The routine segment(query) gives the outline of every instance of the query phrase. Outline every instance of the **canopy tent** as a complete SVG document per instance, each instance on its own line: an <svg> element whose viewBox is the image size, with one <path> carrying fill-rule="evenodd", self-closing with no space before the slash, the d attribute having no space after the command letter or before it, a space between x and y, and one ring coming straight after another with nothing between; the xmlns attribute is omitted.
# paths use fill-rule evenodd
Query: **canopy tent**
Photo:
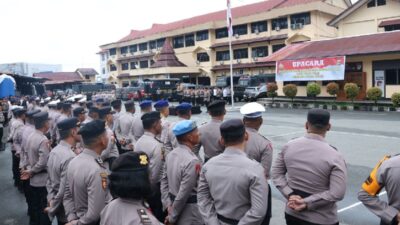
<svg viewBox="0 0 400 225"><path fill-rule="evenodd" d="M0 75L0 98L8 97L10 96L14 96L15 94L15 89L16 83L14 78L8 75L4 74Z"/></svg>

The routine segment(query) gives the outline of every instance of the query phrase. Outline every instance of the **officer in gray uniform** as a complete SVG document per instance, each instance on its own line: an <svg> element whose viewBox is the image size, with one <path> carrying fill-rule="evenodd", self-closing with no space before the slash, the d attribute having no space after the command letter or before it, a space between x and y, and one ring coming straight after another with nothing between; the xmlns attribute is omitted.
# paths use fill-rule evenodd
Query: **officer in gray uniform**
<svg viewBox="0 0 400 225"><path fill-rule="evenodd" d="M265 108L260 104L255 102L251 102L244 105L240 108L240 112L243 116L243 122L246 128L246 130L249 136L249 139L246 145L245 151L249 158L261 163L264 169L264 173L267 180L271 179L270 178L270 171L272 163L273 150L271 142L263 136L258 132L259 129L263 123L262 112L265 112ZM262 224L269 224L271 216L271 190L268 184L269 193L268 200L268 210L264 220Z"/></svg>
<svg viewBox="0 0 400 225"><path fill-rule="evenodd" d="M159 112L161 116L162 130L161 134L159 138L163 143L165 143L168 132L168 131L170 128L170 123L167 119L167 118L169 115L169 105L168 101L164 100L158 100L154 105L155 110Z"/></svg>
<svg viewBox="0 0 400 225"><path fill-rule="evenodd" d="M99 109L97 108L98 107L93 106L89 107L89 109L88 114L84 122L82 123L84 124L88 123L94 120L99 119L99 112L98 114Z"/></svg>
<svg viewBox="0 0 400 225"><path fill-rule="evenodd" d="M52 117L49 116L50 120L50 126L51 124L50 130L52 146L56 146L57 142L57 125L56 121L58 121L58 119L61 115L63 104L62 102L58 102L56 105L56 110L52 113Z"/></svg>
<svg viewBox="0 0 400 225"><path fill-rule="evenodd" d="M168 131L165 137L162 137L166 140L163 140L164 148L165 151L164 156L165 156L175 148L178 147L178 143L172 129L175 125L178 122L184 120L190 120L191 116L191 112L192 106L190 103L183 102L176 107L175 108L176 112L178 116L178 120L179 121L170 123Z"/></svg>
<svg viewBox="0 0 400 225"><path fill-rule="evenodd" d="M211 158L222 153L224 149L220 142L221 137L220 130L220 126L224 119L226 112L225 105L225 101L218 100L209 104L207 108L208 112L211 117L211 121L199 127L200 139L200 145L195 146L197 148L196 152L198 152L201 146L203 145L205 162L206 162Z"/></svg>
<svg viewBox="0 0 400 225"><path fill-rule="evenodd" d="M12 123L10 135L11 135L10 139L12 140L12 149L11 147L12 153L12 168L14 181L14 185L20 190L22 191L22 184L20 178L20 171L19 167L20 163L21 147L20 142L16 141L18 135L21 131L24 126L26 114L26 110L22 108L18 108L13 111L14 117L13 123Z"/></svg>
<svg viewBox="0 0 400 225"><path fill-rule="evenodd" d="M82 107L78 106L80 107L76 107L73 111L73 117L76 117L79 121L79 123L83 123L86 119L86 115L87 111Z"/></svg>
<svg viewBox="0 0 400 225"><path fill-rule="evenodd" d="M400 195L399 197L400 189L400 155L396 155L394 156L386 156L374 169L371 174L368 178L364 183L361 190L358 194L358 199L373 213L378 216L381 220L381 225L398 225L400 222ZM381 200L378 195L382 188L385 188L388 196L388 202Z"/></svg>
<svg viewBox="0 0 400 225"><path fill-rule="evenodd" d="M198 187L198 200L199 208L205 224L243 224L252 225L261 224L267 211L268 190L268 186L263 167L257 162L249 159L244 151L248 136L243 123L240 119L233 119L223 122L220 127L221 137L221 143L226 147L223 153L210 159L202 168Z"/></svg>
<svg viewBox="0 0 400 225"><path fill-rule="evenodd" d="M138 224L149 225L159 225L160 223L152 214L152 213L144 204L144 199L151 194L151 190L148 167L149 160L146 154L142 152L134 152L130 151L122 155L116 159L112 167L112 171L109 177L110 183L110 191L115 199L105 206L105 207L101 213L101 225L134 225Z"/></svg>
<svg viewBox="0 0 400 225"><path fill-rule="evenodd" d="M307 133L304 137L297 138L287 143L279 153L272 168L272 179L274 184L288 201L285 212L286 222L288 225L311 224L338 224L337 209L336 202L342 200L345 194L346 189L347 171L345 161L342 155L333 147L329 145L325 139L326 133L330 130L331 126L329 122L330 116L328 111L320 109L313 109L308 112L306 125Z"/></svg>
<svg viewBox="0 0 400 225"><path fill-rule="evenodd" d="M120 152L120 154L124 153L128 151L133 151L134 139L130 132L131 131L134 119L135 108L134 101L128 101L126 102L125 103L125 111L127 112L122 112L119 117L115 123L114 130L117 142L120 146L119 148Z"/></svg>
<svg viewBox="0 0 400 225"><path fill-rule="evenodd" d="M45 225L50 224L50 220L44 210L47 206L47 194L46 185L48 174L46 169L49 153L51 149L50 142L45 135L48 131L50 127L49 120L47 112L40 112L33 116L35 126L35 130L28 138L26 146L28 153L28 163L27 170L22 170L21 178L26 180L26 179L30 178L30 188L32 191L32 210L31 223L36 224Z"/></svg>
<svg viewBox="0 0 400 225"><path fill-rule="evenodd" d="M75 117L71 117L59 122L57 125L60 136L61 141L55 148L51 150L47 164L48 179L47 184L47 190L48 192L47 199L49 203L49 207L46 209L51 219L57 216L57 220L59 224L64 224L68 222L63 205L62 204L65 189L66 175L68 164L76 155L74 151L77 143L80 142L81 138L78 134L78 131L80 124L79 120Z"/></svg>
<svg viewBox="0 0 400 225"><path fill-rule="evenodd" d="M165 171L162 178L161 185L163 204L168 210L168 216L165 221L165 224L190 225L200 225L204 224L197 206L197 183L199 174L201 167L201 162L198 158L192 151L193 147L199 143L199 133L195 122L190 120L185 120L180 122L179 122L174 126L173 131L179 143L178 147L168 154L165 164Z"/></svg>
<svg viewBox="0 0 400 225"><path fill-rule="evenodd" d="M55 120L55 125L56 125L63 120L67 119L67 118L71 117L72 113L72 107L70 103L63 103L62 107L62 111L60 116ZM58 129L56 129L56 139L58 144L60 140L59 132L58 134Z"/></svg>
<svg viewBox="0 0 400 225"><path fill-rule="evenodd" d="M139 114L135 116L131 130L131 134L133 135L135 143L144 133L143 125L142 123L141 116L146 113L152 111L152 102L149 100L145 100L141 102L139 106L140 106L141 110Z"/></svg>
<svg viewBox="0 0 400 225"><path fill-rule="evenodd" d="M119 118L121 113L121 109L122 103L120 99L116 99L116 100L111 101L111 105L113 109L113 110L115 113L113 115L113 126L109 128L111 128L114 132L115 128L116 122L120 120L117 119Z"/></svg>
<svg viewBox="0 0 400 225"><path fill-rule="evenodd" d="M78 224L99 224L100 214L107 203L111 201L111 196L108 187L108 183L109 165L103 161L100 157L103 151L107 148L109 139L106 130L104 121L95 120L82 126L78 132L82 137L83 142L86 147L83 152L71 160L68 166L67 173L67 182L65 191L64 202L65 210L67 214L68 221L73 225Z"/></svg>
<svg viewBox="0 0 400 225"><path fill-rule="evenodd" d="M101 156L102 160L106 161L111 165L114 159L115 160L119 155L119 153L117 148L115 139L114 134L111 128L113 117L112 118L113 112L112 110L111 112L111 107L107 106L109 107L103 107L98 110L100 120L104 121L106 126L105 125L106 129L107 136L109 140L107 148L103 151Z"/></svg>
<svg viewBox="0 0 400 225"><path fill-rule="evenodd" d="M154 111L145 114L141 117L143 125L145 131L143 136L136 142L134 149L137 151L143 152L147 154L149 158L150 182L152 187L153 195L148 198L149 205L157 219L163 222L165 217L162 208L160 188L160 183L162 174L163 162L162 156L163 149L162 142L155 137L160 134L162 130L161 123L161 118L159 112Z"/></svg>

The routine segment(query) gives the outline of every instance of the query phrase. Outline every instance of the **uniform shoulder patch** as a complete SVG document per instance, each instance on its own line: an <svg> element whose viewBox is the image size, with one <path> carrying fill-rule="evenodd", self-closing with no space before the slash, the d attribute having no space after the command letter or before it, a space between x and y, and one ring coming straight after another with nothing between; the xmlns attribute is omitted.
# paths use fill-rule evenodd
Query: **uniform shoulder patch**
<svg viewBox="0 0 400 225"><path fill-rule="evenodd" d="M147 155L143 155L145 154L139 156L140 160L140 164L143 165L147 165L148 163L148 159Z"/></svg>
<svg viewBox="0 0 400 225"><path fill-rule="evenodd" d="M145 225L151 225L152 223L149 216L146 211L145 209L138 209L137 212L140 218L142 224Z"/></svg>
<svg viewBox="0 0 400 225"><path fill-rule="evenodd" d="M107 184L108 174L105 172L101 172L100 174L102 185L103 190L106 190L107 186Z"/></svg>
<svg viewBox="0 0 400 225"><path fill-rule="evenodd" d="M195 166L195 170L197 175L199 175L201 170L201 164L199 163L198 162Z"/></svg>

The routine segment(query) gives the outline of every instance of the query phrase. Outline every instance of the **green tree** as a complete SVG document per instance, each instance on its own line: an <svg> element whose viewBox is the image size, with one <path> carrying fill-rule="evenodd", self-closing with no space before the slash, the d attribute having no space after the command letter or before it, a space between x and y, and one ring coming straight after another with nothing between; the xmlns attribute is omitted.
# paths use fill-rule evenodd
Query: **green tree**
<svg viewBox="0 0 400 225"><path fill-rule="evenodd" d="M376 87L372 87L367 90L367 98L370 100L374 101L375 106L376 105L378 100L382 97L382 90L380 88Z"/></svg>
<svg viewBox="0 0 400 225"><path fill-rule="evenodd" d="M344 87L344 92L345 90L346 97L352 101L352 103L354 103L354 99L358 96L360 89L357 84L353 83L346 83Z"/></svg>
<svg viewBox="0 0 400 225"><path fill-rule="evenodd" d="M287 97L291 98L292 103L293 103L295 96L296 98L297 92L297 86L294 84L288 84L283 87L283 92Z"/></svg>

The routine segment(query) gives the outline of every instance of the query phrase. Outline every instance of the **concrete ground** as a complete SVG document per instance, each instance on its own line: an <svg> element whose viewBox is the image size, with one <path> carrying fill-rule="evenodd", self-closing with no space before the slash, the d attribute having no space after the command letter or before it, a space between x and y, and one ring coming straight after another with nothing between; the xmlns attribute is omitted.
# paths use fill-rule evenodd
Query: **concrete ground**
<svg viewBox="0 0 400 225"><path fill-rule="evenodd" d="M368 175L372 168L385 154L396 154L400 152L399 148L400 144L400 113L392 112L356 112L334 111L332 114L332 130L328 133L327 140L343 154L346 160L348 168L348 178L346 195L344 200L338 203L340 223L351 225L372 225L379 224L378 218L367 210L357 199L357 193L362 183ZM277 109L267 109L263 116L264 122L260 132L273 142L275 156L286 142L296 137L304 135L304 126L307 110ZM12 185L11 165L11 156L9 151L4 152L0 152L0 224L11 225L23 225L28 224L26 213L26 204L23 195L18 192ZM284 217L284 208L285 204L284 200L278 191L273 187L273 217L271 221L271 225L278 225L285 224ZM239 104L233 109L228 108L227 118L240 118L238 107L243 104ZM203 113L199 115L194 115L193 118L199 124L208 121L209 117L203 108ZM176 120L176 117L170 117L171 121ZM383 193L382 198L387 197Z"/></svg>

